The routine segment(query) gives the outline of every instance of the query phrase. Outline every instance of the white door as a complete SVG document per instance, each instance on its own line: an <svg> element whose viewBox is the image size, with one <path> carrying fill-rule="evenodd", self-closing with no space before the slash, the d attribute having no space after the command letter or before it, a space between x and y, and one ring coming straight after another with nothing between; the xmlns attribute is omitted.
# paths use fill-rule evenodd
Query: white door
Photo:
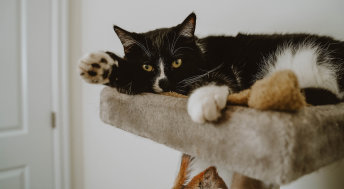
<svg viewBox="0 0 344 189"><path fill-rule="evenodd" d="M52 131L50 120L51 108L51 6L51 0L0 0L0 7L0 115L0 189L53 189L53 164Z"/></svg>

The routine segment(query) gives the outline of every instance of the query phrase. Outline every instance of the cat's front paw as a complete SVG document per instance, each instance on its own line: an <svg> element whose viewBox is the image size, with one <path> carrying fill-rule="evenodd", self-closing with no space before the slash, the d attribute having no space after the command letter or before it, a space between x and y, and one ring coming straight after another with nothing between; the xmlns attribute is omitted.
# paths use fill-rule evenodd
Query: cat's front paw
<svg viewBox="0 0 344 189"><path fill-rule="evenodd" d="M221 115L221 111L225 108L229 91L227 86L208 85L197 89L192 93L188 100L187 109L188 113L193 121L199 123L203 123L207 121L216 121Z"/></svg>
<svg viewBox="0 0 344 189"><path fill-rule="evenodd" d="M96 84L105 84L110 82L109 77L112 71L112 69L113 65L114 65L118 66L118 62L110 57L106 52L100 51L98 52L90 53L81 58L79 62L79 71L80 75L86 82Z"/></svg>

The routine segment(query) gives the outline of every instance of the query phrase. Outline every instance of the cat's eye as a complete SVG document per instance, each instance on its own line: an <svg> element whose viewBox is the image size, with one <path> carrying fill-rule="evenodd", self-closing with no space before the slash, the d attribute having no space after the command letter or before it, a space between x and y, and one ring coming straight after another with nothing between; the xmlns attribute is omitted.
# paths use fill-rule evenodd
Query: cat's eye
<svg viewBox="0 0 344 189"><path fill-rule="evenodd" d="M175 68L179 68L182 64L182 60L180 59L178 59L172 62L172 67Z"/></svg>
<svg viewBox="0 0 344 189"><path fill-rule="evenodd" d="M146 71L149 72L153 71L153 67L151 65L145 64L143 66L142 64L142 68Z"/></svg>

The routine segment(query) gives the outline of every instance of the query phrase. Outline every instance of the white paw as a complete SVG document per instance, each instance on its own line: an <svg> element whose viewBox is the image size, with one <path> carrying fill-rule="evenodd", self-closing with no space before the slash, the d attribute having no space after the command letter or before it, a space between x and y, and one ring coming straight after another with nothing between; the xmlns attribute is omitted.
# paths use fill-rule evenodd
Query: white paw
<svg viewBox="0 0 344 189"><path fill-rule="evenodd" d="M112 59L107 53L100 51L99 52L91 53L86 55L82 58L80 59L79 64L79 71L80 75L85 81L89 83L100 84L105 84L109 82L109 77L112 71L112 67L114 64L118 67L118 62Z"/></svg>
<svg viewBox="0 0 344 189"><path fill-rule="evenodd" d="M221 115L221 111L225 108L229 91L228 86L223 86L209 85L197 89L192 93L188 100L187 109L188 113L193 121L199 123L203 123L207 121L216 121Z"/></svg>

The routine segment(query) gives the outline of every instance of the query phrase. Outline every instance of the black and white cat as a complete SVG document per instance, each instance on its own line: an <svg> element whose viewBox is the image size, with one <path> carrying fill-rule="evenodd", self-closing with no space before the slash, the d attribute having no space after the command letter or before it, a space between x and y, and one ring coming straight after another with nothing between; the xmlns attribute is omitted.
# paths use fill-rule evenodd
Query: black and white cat
<svg viewBox="0 0 344 189"><path fill-rule="evenodd" d="M144 33L135 33L129 32L117 26L114 29L123 45L125 53L124 59L111 52L100 52L90 53L80 60L80 74L87 82L107 85L116 88L122 93L135 94L146 92L160 93L166 91L173 91L184 94L190 94L187 107L189 114L193 121L201 123L208 121L216 121L221 115L221 110L225 108L227 95L250 87L254 82L279 70L288 69L294 71L298 78L299 86L303 89L308 102L315 104L324 104L340 102L344 97L344 42L336 40L330 37L305 34L289 34L255 35L239 34L235 36L211 36L204 38L197 38L194 34L196 22L196 16L193 12L180 24L174 27L158 29Z"/></svg>
<svg viewBox="0 0 344 189"><path fill-rule="evenodd" d="M136 94L146 92L158 93L168 91L173 91L183 94L190 95L187 106L188 113L193 121L201 123L208 121L216 121L221 115L221 110L225 108L228 94L249 88L256 81L280 70L290 69L298 76L299 86L303 89L308 103L319 104L337 103L344 99L344 42L336 40L330 37L306 34L266 35L253 35L239 34L235 36L211 36L204 38L197 38L194 34L196 22L196 16L193 12L180 24L174 27L158 29L144 33L132 33L114 25L114 29L123 45L125 53L124 59L111 52L100 52L90 53L80 60L79 68L81 77L89 83L102 84L117 88L121 92L129 94ZM230 173L226 177L224 173L220 173L228 182L231 178ZM209 166L206 162L201 170Z"/></svg>

